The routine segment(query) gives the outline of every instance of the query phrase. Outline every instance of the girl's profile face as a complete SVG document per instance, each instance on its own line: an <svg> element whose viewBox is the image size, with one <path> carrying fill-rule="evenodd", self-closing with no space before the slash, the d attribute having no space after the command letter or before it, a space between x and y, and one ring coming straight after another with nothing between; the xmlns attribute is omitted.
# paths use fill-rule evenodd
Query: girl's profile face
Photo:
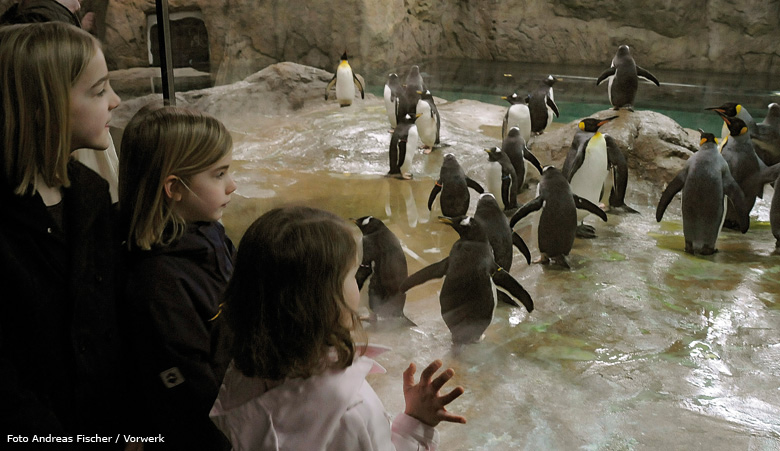
<svg viewBox="0 0 780 451"><path fill-rule="evenodd" d="M228 171L232 160L232 150L218 161L205 170L193 176L187 184L180 189L181 199L175 204L175 208L185 221L189 222L206 221L216 221L221 219L225 208L231 199L231 193L236 190L236 184Z"/></svg>
<svg viewBox="0 0 780 451"><path fill-rule="evenodd" d="M107 66L102 50L98 49L96 53L74 84L70 91L69 117L71 130L71 151L83 148L89 148L97 150L105 150L110 145L109 124L111 117L111 111L119 105L120 99L112 89L109 82Z"/></svg>
<svg viewBox="0 0 780 451"><path fill-rule="evenodd" d="M360 303L360 293L357 285L356 274L359 268L361 259L360 255L356 255L353 263L351 264L343 282L343 297L345 302L353 311L357 311ZM344 312L342 319L347 322L351 323L351 317L349 312ZM362 247L362 243L358 244Z"/></svg>

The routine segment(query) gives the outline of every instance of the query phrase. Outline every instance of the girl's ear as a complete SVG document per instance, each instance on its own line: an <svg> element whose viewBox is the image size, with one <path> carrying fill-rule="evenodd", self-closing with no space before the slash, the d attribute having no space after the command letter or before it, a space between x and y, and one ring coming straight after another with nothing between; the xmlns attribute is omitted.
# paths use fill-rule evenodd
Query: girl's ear
<svg viewBox="0 0 780 451"><path fill-rule="evenodd" d="M176 175L170 175L165 178L164 183L164 190L167 197L172 200L176 202L181 201L182 197L181 191L184 187L180 180Z"/></svg>

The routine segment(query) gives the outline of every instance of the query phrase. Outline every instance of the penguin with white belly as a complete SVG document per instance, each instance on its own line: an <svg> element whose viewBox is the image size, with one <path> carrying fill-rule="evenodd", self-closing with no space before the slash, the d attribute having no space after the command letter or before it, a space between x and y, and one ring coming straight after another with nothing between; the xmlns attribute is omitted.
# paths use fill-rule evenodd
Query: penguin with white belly
<svg viewBox="0 0 780 451"><path fill-rule="evenodd" d="M336 97L341 107L346 107L351 105L355 96L356 88L358 89L361 95L361 99L365 99L363 85L354 73L348 61L347 53L344 51L339 65L333 77L327 85L325 96L326 101L328 98L328 93L335 84L336 92Z"/></svg>
<svg viewBox="0 0 780 451"><path fill-rule="evenodd" d="M527 173L526 166L526 161L532 164L538 171L541 176L542 172L542 167L537 159L528 148L524 139L518 127L511 127L502 143L501 149L509 158L517 176L517 189L519 193L524 188Z"/></svg>
<svg viewBox="0 0 780 451"><path fill-rule="evenodd" d="M477 182L467 176L461 167L453 153L449 153L444 157L440 171L440 176L433 188L429 196L428 203L428 210L431 211L435 200L439 196L439 202L442 214L449 217L462 216L467 214L470 201L469 188L473 189L480 194L484 193L484 188Z"/></svg>
<svg viewBox="0 0 780 451"><path fill-rule="evenodd" d="M562 172L570 184L573 193L597 205L603 200L609 190L609 205L613 208L620 208L628 212L636 213L636 211L624 204L625 192L627 186L628 170L625 158L614 140L600 132L599 128L618 116L614 116L606 119L589 118L581 120L578 125L579 129L575 135L563 166ZM583 238L595 238L595 231L593 227L582 223L577 227L577 236ZM589 213L580 210L577 214L581 222ZM612 179L607 178L612 170ZM611 183L611 189L605 189Z"/></svg>
<svg viewBox="0 0 780 451"><path fill-rule="evenodd" d="M510 159L499 147L484 149L488 156L488 164L486 170L486 183L487 191L494 195L501 209L505 211L512 210L517 208L517 197L519 188L518 177Z"/></svg>
<svg viewBox="0 0 780 451"><path fill-rule="evenodd" d="M537 135L542 134L547 127L553 122L553 116L558 117L560 116L559 110L554 100L553 85L560 80L552 75L548 75L541 86L527 96L525 100L528 106L531 122L531 132Z"/></svg>
<svg viewBox="0 0 780 451"><path fill-rule="evenodd" d="M731 200L738 213L740 230L743 234L748 230L749 219L742 190L732 176L727 163L718 150L718 146L714 135L701 131L700 149L688 159L685 166L667 186L660 198L656 212L656 221L660 222L667 207L676 194L682 190L682 219L685 244L685 252L692 254L710 255L716 252L716 242L725 217L725 203Z"/></svg>
<svg viewBox="0 0 780 451"><path fill-rule="evenodd" d="M390 169L387 176L395 176L407 180L412 178L411 168L415 153L419 143L419 138L417 128L411 115L407 114L401 120L395 128L391 137L389 151L389 159Z"/></svg>
<svg viewBox="0 0 780 451"><path fill-rule="evenodd" d="M615 110L623 108L633 112L634 101L638 90L639 77L643 78L653 83L657 86L661 86L659 82L653 74L636 64L630 52L629 46L625 45L620 45L612 61L611 67L605 71L597 78L596 83L597 86L608 79L608 93L610 102Z"/></svg>
<svg viewBox="0 0 780 451"><path fill-rule="evenodd" d="M397 115L399 106L400 98L402 94L402 87L398 75L394 73L388 74L388 79L384 87L383 97L387 116L391 126L394 129L397 125L398 119Z"/></svg>
<svg viewBox="0 0 780 451"><path fill-rule="evenodd" d="M570 268L568 257L574 242L578 223L577 214L577 209L582 209L594 214L603 220L607 221L606 213L593 203L572 193L569 183L559 169L548 165L543 171L541 180L537 189L537 197L519 208L512 217L510 222L510 228L530 213L541 210L538 223L538 248L542 257L537 261L546 264L553 262L566 268Z"/></svg>
<svg viewBox="0 0 780 451"><path fill-rule="evenodd" d="M439 112L436 106L430 89L420 93L420 97L416 107L416 123L420 137L420 139L425 147L425 153L429 153L433 149L435 145L440 143L440 132L441 120Z"/></svg>
<svg viewBox="0 0 780 451"><path fill-rule="evenodd" d="M452 226L461 237L453 245L447 258L424 268L409 276L401 285L401 290L405 292L413 287L436 278L444 278L440 293L440 302L442 318L452 334L452 340L457 345L478 342L492 321L497 303L497 289L505 293L516 306L523 307L530 313L534 307L532 297L510 274L496 263L490 243L479 221L465 215L451 218L441 217L440 220Z"/></svg>
<svg viewBox="0 0 780 451"><path fill-rule="evenodd" d="M510 130L514 127L518 128L520 135L526 143L530 140L532 128L531 123L531 117L529 107L525 103L525 99L520 98L516 92L509 96L502 96L501 98L508 101L510 105L507 109L502 122L502 139L506 138Z"/></svg>
<svg viewBox="0 0 780 451"><path fill-rule="evenodd" d="M756 127L756 121L744 106L736 102L727 102L717 107L710 107L704 109L714 111L722 117L735 117L741 119L746 124L751 135L755 133ZM722 149L724 142L731 133L728 127L728 124L724 122L721 129L721 142L719 147Z"/></svg>

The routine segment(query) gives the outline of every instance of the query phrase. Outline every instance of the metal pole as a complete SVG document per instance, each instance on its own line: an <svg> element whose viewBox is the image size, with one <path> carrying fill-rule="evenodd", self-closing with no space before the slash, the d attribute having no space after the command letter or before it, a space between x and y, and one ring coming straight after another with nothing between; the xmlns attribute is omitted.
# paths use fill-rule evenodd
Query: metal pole
<svg viewBox="0 0 780 451"><path fill-rule="evenodd" d="M164 104L175 106L176 102L175 100L174 73L172 65L172 57L168 8L168 4L167 0L156 0L156 10L158 39L162 85Z"/></svg>

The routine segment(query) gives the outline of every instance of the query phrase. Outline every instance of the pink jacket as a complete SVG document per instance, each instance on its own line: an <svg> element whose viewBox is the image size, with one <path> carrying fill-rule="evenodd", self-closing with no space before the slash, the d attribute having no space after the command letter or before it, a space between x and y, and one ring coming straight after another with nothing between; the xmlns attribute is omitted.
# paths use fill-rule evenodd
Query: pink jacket
<svg viewBox="0 0 780 451"><path fill-rule="evenodd" d="M369 357L358 357L351 366L343 370L330 370L322 374L305 379L289 379L277 386L270 385L268 380L246 377L231 364L210 413L211 419L228 438L236 451L285 450L295 451L304 450L435 450L438 445L438 434L435 429L405 414L399 414L392 423L380 400L365 378L369 373L385 373L384 369ZM370 346L366 355L376 355L383 350Z"/></svg>

